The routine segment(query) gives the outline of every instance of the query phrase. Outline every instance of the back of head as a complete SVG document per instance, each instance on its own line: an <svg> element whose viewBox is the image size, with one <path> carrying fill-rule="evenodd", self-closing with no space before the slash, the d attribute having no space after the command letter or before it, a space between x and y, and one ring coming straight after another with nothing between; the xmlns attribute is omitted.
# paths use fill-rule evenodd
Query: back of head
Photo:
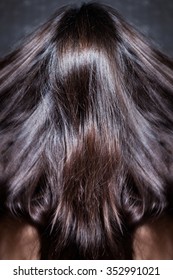
<svg viewBox="0 0 173 280"><path fill-rule="evenodd" d="M146 39L125 22L117 12L108 6L90 2L78 8L74 6L66 6L60 9L49 21L28 37L20 47L0 62L0 143L1 159L0 166L2 214L26 221L38 227L42 240L42 258L119 259L132 258L132 237L133 229L144 220L161 215L172 207L167 195L169 190L168 177L172 167L173 83L172 73L173 65L171 60L149 45Z"/></svg>

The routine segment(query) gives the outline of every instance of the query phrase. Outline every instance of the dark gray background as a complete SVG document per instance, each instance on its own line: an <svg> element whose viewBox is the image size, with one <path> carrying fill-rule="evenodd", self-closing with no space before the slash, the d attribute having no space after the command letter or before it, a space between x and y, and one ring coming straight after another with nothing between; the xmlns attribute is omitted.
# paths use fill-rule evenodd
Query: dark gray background
<svg viewBox="0 0 173 280"><path fill-rule="evenodd" d="M14 48L14 46L18 44L22 37L34 30L39 25L48 19L53 12L60 6L71 3L79 3L82 1L46 0L0 0L0 56L2 56ZM141 31L153 40L158 47L169 55L173 57L173 0L113 0L115 1L108 0L103 1L96 1L99 2L109 4L118 10L128 21L134 25Z"/></svg>

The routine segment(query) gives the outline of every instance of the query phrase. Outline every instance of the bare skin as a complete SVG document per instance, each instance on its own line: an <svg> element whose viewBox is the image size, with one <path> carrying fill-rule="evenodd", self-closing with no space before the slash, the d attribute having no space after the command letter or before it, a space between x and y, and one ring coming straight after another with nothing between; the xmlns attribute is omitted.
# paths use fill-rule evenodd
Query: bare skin
<svg viewBox="0 0 173 280"><path fill-rule="evenodd" d="M37 231L34 227L30 225L24 224L21 222L15 222L10 219L4 219L1 221L0 228L0 259L3 260L8 260L12 259L15 260L19 259L26 260L32 260L39 259L39 236Z"/></svg>
<svg viewBox="0 0 173 280"><path fill-rule="evenodd" d="M134 238L134 242L133 246L134 250L134 259L139 260L158 260L156 259L165 260L173 260L173 219L170 217L163 217L165 218L161 218L157 221L148 223L138 228L135 233Z"/></svg>

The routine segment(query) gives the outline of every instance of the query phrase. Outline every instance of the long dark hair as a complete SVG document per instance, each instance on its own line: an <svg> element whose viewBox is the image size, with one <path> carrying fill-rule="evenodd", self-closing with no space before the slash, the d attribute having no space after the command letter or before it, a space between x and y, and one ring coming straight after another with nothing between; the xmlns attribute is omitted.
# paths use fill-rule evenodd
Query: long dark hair
<svg viewBox="0 0 173 280"><path fill-rule="evenodd" d="M171 214L173 204L171 187L173 166L173 61L151 46L151 44L131 26L125 22L115 10L108 6L90 2L79 7L66 6L58 10L49 21L28 37L20 47L0 61L0 203L1 217L7 216L30 223L38 229L41 240L40 259L133 259L132 241L134 229L147 220L156 219L162 215Z"/></svg>

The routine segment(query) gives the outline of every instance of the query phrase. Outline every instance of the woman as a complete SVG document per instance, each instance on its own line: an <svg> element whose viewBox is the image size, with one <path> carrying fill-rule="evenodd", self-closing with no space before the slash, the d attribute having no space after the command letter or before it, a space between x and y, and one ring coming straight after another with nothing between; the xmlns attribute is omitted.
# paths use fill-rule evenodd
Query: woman
<svg viewBox="0 0 173 280"><path fill-rule="evenodd" d="M173 139L173 61L153 48L147 40L122 19L116 11L105 5L90 3L80 7L66 6L58 10L52 18L24 41L22 45L0 62L0 135L1 220L0 249L1 258L48 259L114 259L173 258L172 227L172 203ZM157 244L160 239L160 228L169 228L161 234L163 242L168 244L164 254Z"/></svg>

